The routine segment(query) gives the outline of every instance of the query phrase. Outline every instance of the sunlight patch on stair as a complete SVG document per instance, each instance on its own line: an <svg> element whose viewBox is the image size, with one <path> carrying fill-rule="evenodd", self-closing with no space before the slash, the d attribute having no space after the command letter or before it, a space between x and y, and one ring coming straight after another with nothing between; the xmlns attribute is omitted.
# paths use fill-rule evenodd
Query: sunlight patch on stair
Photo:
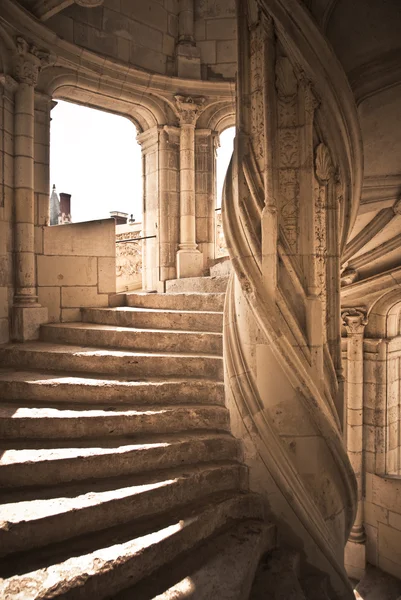
<svg viewBox="0 0 401 600"><path fill-rule="evenodd" d="M171 413L173 409L132 410L103 410L99 409L79 410L71 410L43 407L45 408L36 408L18 407L12 415L5 415L9 418L15 419L16 418L87 418L99 417L134 416L144 416L161 415ZM1 415L1 408L0 410L0 417Z"/></svg>
<svg viewBox="0 0 401 600"><path fill-rule="evenodd" d="M80 510L97 505L149 492L164 487L170 486L177 482L177 478L163 481L153 482L149 484L138 485L98 492L91 492L73 497L59 497L47 499L39 499L31 501L24 501L2 505L0 528L7 530L10 524L27 520L46 518L53 515L64 513L70 511Z"/></svg>
<svg viewBox="0 0 401 600"><path fill-rule="evenodd" d="M181 598L179 599L190 598L194 594L196 590L196 586L190 576L185 578L170 588L160 595L156 596L153 600L167 600L171 598Z"/></svg>
<svg viewBox="0 0 401 600"><path fill-rule="evenodd" d="M44 449L35 449L17 450L13 449L5 450L0 458L0 465L11 464L24 461L32 462L39 462L43 460L61 460L89 456L93 456L114 454L121 454L134 451L162 448L166 448L172 444L164 441L163 443L139 444L116 447L111 446L106 448L93 446L88 448L66 448Z"/></svg>
<svg viewBox="0 0 401 600"><path fill-rule="evenodd" d="M86 581L97 574L110 571L132 559L151 546L161 543L180 531L184 524L180 521L163 529L126 542L99 549L87 554L72 557L61 563L52 565L26 574L22 576L15 576L5 581L3 586L0 582L0 597L8 598L8 594L12 594L13 600L34 600L42 590L50 591L56 597L58 591L65 591L76 586L79 578L79 585L84 586ZM29 587L25 585L29 581Z"/></svg>

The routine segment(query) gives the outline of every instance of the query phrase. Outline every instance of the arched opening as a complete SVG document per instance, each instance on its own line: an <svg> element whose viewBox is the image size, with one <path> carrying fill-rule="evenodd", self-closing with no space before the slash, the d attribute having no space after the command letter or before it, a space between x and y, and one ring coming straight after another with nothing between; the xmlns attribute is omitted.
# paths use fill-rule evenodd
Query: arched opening
<svg viewBox="0 0 401 600"><path fill-rule="evenodd" d="M215 234L215 258L222 258L228 255L222 224L222 215L221 211L223 187L225 178L233 150L233 146L235 134L235 127L226 128L220 135L219 140L219 146L216 153L216 181Z"/></svg>
<svg viewBox="0 0 401 600"><path fill-rule="evenodd" d="M50 180L52 188L50 202L50 225L85 222L114 218L116 226L116 292L142 288L142 247L143 195L142 152L136 138L138 132L132 120L112 113L60 100L52 110L50 156Z"/></svg>

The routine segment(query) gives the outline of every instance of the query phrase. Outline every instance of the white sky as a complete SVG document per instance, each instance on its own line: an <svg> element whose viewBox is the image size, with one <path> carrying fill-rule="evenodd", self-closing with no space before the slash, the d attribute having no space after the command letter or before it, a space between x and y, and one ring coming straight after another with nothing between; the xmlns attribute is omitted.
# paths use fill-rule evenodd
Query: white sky
<svg viewBox="0 0 401 600"><path fill-rule="evenodd" d="M109 213L114 210L132 214L137 221L141 221L142 203L142 176L141 149L136 140L136 129L133 123L123 117L62 101L51 112L50 177L51 188L55 183L57 193L63 192L71 194L71 216L73 222L85 221L110 217ZM218 198L220 198L225 174L231 156L234 133L234 128L230 128L221 134L217 163L217 182Z"/></svg>

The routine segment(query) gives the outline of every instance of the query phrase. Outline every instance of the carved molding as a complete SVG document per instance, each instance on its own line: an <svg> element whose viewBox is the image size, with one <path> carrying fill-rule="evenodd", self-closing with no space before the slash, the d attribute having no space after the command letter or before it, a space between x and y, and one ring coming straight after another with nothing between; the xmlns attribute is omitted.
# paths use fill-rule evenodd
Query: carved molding
<svg viewBox="0 0 401 600"><path fill-rule="evenodd" d="M180 125L191 125L195 126L197 120L199 116L204 109L205 99L204 97L198 97L177 95L174 96L176 104L176 108L180 121Z"/></svg>
<svg viewBox="0 0 401 600"><path fill-rule="evenodd" d="M342 321L347 332L347 336L354 335L363 335L366 326L368 322L367 315L367 311L365 307L360 307L356 308L350 308L346 309L341 312Z"/></svg>
<svg viewBox="0 0 401 600"><path fill-rule="evenodd" d="M102 5L104 0L37 0L32 9L32 11L36 17L42 21L46 21L66 8L75 3L84 8L94 8Z"/></svg>
<svg viewBox="0 0 401 600"><path fill-rule="evenodd" d="M316 151L315 160L315 164L316 176L320 183L327 185L329 181L334 175L334 169L329 150L325 144L322 143L318 145Z"/></svg>
<svg viewBox="0 0 401 600"><path fill-rule="evenodd" d="M387 226L397 213L394 211L399 209L398 208L390 207L381 210L377 214L347 245L343 254L342 259L343 263L349 260L379 233Z"/></svg>

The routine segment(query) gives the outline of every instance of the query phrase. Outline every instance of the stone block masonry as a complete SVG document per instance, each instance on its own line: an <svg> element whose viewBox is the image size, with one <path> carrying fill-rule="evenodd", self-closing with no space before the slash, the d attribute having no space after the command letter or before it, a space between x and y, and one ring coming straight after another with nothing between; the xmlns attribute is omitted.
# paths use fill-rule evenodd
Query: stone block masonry
<svg viewBox="0 0 401 600"><path fill-rule="evenodd" d="M109 294L116 293L116 269L115 224L114 219L38 228L37 235L37 245L43 250L37 257L38 296L42 305L48 308L50 322L71 321L80 320L80 308L89 306L106 307L109 303Z"/></svg>

